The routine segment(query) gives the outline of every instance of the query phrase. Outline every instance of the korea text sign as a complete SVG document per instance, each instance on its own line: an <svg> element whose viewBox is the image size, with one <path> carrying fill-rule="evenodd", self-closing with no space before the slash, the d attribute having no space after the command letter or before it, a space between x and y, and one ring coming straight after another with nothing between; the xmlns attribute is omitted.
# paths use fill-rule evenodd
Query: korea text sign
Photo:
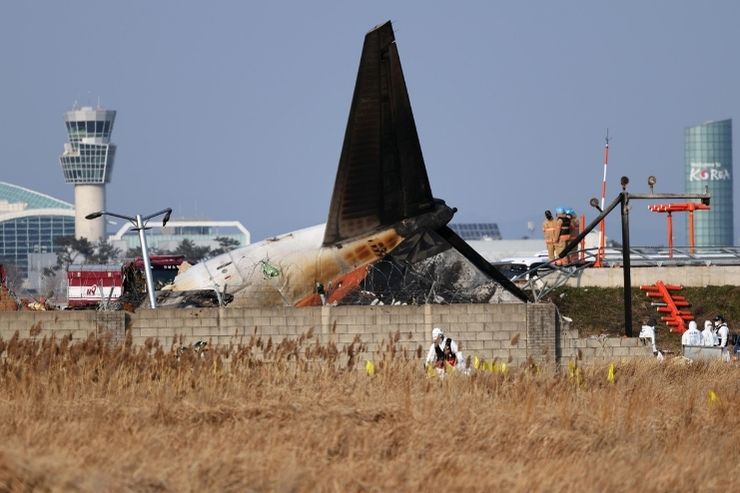
<svg viewBox="0 0 740 493"><path fill-rule="evenodd" d="M720 162L691 162L690 164L689 181L726 181L731 180L731 175L729 169L724 168Z"/></svg>

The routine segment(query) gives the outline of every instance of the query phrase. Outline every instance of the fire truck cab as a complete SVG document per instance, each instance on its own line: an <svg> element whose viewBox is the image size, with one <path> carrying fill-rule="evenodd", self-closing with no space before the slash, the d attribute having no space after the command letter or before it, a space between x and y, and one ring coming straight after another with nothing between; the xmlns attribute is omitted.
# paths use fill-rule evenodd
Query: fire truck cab
<svg viewBox="0 0 740 493"><path fill-rule="evenodd" d="M132 261L126 263L108 264L76 264L70 265L67 272L68 284L68 308L77 309L94 307L101 303L106 303L117 300L132 290L146 290L146 286L143 281L144 273L144 262L140 256ZM156 255L150 257L150 261L155 289L160 288L174 279L178 272L178 268L184 260L184 256L174 255Z"/></svg>

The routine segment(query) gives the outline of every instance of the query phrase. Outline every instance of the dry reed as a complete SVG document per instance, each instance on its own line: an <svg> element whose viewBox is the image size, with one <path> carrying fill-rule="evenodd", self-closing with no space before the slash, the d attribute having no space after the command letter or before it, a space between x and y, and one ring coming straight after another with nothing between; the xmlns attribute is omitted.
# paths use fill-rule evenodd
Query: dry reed
<svg viewBox="0 0 740 493"><path fill-rule="evenodd" d="M241 345L198 353L160 347L154 340L139 348L95 338L74 345L66 339L0 341L0 432L0 491L193 491L429 491L433 490L568 491L627 491L726 490L734 483L729 469L738 461L740 442L739 368L731 365L680 362L617 364L614 384L607 381L607 366L550 371L533 365L504 372L479 371L469 376L452 374L442 380L428 377L417 357L397 349L392 335L372 377L357 356L365 349L359 339L349 348L318 344L308 335L278 343L253 337Z"/></svg>

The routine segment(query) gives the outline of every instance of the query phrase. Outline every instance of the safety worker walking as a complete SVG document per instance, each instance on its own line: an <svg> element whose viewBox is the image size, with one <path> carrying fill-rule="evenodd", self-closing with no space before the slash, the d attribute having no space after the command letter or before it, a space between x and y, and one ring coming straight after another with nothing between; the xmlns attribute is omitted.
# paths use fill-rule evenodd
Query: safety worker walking
<svg viewBox="0 0 740 493"><path fill-rule="evenodd" d="M551 261L555 259L555 254L556 244L559 233L559 223L553 216L550 210L545 210L545 220L543 221L542 228L548 254L548 257Z"/></svg>

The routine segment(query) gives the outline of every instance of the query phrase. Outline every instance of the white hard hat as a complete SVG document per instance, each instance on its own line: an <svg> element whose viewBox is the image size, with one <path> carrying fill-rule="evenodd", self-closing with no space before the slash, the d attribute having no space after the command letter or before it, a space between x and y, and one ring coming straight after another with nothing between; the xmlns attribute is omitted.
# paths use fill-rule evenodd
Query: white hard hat
<svg viewBox="0 0 740 493"><path fill-rule="evenodd" d="M442 329L438 327L435 327L432 331L432 339L436 339L438 337L443 335L444 334Z"/></svg>
<svg viewBox="0 0 740 493"><path fill-rule="evenodd" d="M689 322L689 330L694 329L692 330L697 330L697 323L693 320Z"/></svg>
<svg viewBox="0 0 740 493"><path fill-rule="evenodd" d="M712 321L708 320L705 320L704 324L704 328L707 329L711 329L713 328L713 324Z"/></svg>

